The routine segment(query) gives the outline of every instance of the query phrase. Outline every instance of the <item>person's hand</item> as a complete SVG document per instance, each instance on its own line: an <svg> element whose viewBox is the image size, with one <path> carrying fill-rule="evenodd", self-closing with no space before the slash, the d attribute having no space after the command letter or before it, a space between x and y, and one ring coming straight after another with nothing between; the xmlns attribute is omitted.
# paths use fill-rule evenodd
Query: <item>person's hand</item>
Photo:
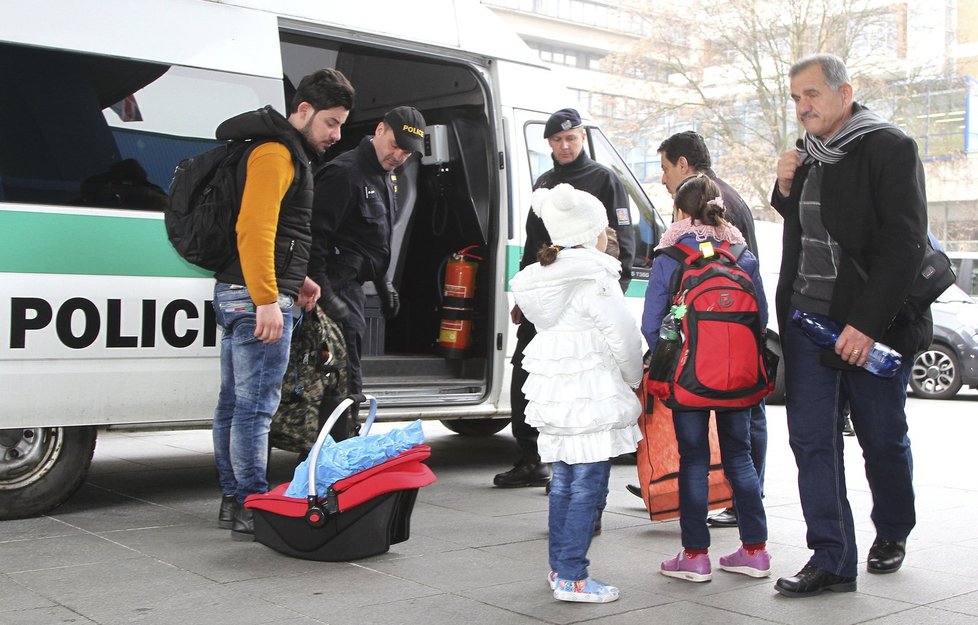
<svg viewBox="0 0 978 625"><path fill-rule="evenodd" d="M254 332L254 336L266 344L273 344L279 341L282 337L284 325L283 316L281 309L277 301L272 303L256 306L256 327Z"/></svg>
<svg viewBox="0 0 978 625"><path fill-rule="evenodd" d="M520 325L524 319L521 310L518 305L514 305L511 311L511 320L513 324Z"/></svg>
<svg viewBox="0 0 978 625"><path fill-rule="evenodd" d="M313 280L307 276L300 288L297 303L299 307L307 311L311 311L315 306L320 296L321 292L319 285Z"/></svg>
<svg viewBox="0 0 978 625"><path fill-rule="evenodd" d="M320 284L321 290L319 301L319 305L328 317L332 320L342 325L351 313L349 306L335 294L328 280Z"/></svg>
<svg viewBox="0 0 978 625"><path fill-rule="evenodd" d="M835 345L835 353L841 358L852 365L861 366L866 362L869 352L875 342L872 338L864 334L850 325L846 325L839 337Z"/></svg>
<svg viewBox="0 0 978 625"><path fill-rule="evenodd" d="M399 295L392 283L389 281L376 281L374 284L380 299L381 307L385 318L389 319L397 316L400 306Z"/></svg>
<svg viewBox="0 0 978 625"><path fill-rule="evenodd" d="M779 158L777 165L777 184L779 193L786 198L790 195L792 184L794 178L795 172L801 163L801 158L799 152L793 148L782 154Z"/></svg>

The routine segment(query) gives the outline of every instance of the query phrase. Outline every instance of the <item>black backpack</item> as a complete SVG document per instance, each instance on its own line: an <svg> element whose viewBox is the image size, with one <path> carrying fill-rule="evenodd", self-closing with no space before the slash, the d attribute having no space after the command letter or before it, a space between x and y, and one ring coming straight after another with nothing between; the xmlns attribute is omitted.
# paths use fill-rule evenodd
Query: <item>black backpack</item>
<svg viewBox="0 0 978 625"><path fill-rule="evenodd" d="M199 155L182 160L177 166L169 190L169 205L164 211L164 222L169 240L178 253L189 262L211 272L220 272L231 264L237 255L235 226L244 186L244 168L239 166L247 153L261 142L246 141L230 141Z"/></svg>

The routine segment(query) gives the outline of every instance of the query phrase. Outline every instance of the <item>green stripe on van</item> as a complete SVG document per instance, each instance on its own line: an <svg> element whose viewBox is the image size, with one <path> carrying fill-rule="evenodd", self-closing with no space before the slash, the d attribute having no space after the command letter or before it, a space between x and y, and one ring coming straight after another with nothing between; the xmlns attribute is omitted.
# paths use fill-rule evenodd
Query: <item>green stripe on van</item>
<svg viewBox="0 0 978 625"><path fill-rule="evenodd" d="M133 218L77 213L55 213L0 210L0 272L88 275L113 275L163 277L210 277L209 273L184 261L170 246L162 219Z"/></svg>

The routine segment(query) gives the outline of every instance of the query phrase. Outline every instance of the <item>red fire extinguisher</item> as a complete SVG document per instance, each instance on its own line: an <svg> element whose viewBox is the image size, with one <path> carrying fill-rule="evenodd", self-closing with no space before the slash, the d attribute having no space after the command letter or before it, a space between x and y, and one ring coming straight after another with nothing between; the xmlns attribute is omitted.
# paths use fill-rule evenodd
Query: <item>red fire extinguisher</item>
<svg viewBox="0 0 978 625"><path fill-rule="evenodd" d="M450 358L461 358L468 347L473 323L475 282L478 265L476 261L484 260L470 252L479 246L471 245L454 253L446 259L443 285L442 314L438 343L443 355Z"/></svg>

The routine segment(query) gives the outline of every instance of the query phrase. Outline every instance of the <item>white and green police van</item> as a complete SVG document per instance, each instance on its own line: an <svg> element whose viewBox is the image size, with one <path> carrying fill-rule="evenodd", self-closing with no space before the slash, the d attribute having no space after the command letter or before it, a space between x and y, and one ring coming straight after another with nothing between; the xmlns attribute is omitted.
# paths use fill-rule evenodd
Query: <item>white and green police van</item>
<svg viewBox="0 0 978 625"><path fill-rule="evenodd" d="M85 478L100 427L139 424L191 425L211 418L217 394L219 333L211 306L213 278L176 256L165 236L161 211L176 162L214 146L214 128L228 117L269 104L281 111L302 76L321 67L338 67L357 89L356 105L331 156L356 145L389 108L407 103L421 109L429 126L430 152L398 172L399 201L391 275L401 294L401 315L386 322L372 310L364 364L366 390L379 398L380 419L439 419L461 434L490 434L504 428L508 412L509 278L517 269L532 180L552 165L541 129L551 111L575 104L524 44L488 10L472 0L431 0L394 12L386 2L313 2L294 0L37 0L0 4L0 520L49 511L70 496ZM474 244L481 259L477 272L472 341L459 359L438 353L440 272L445 257ZM631 195L640 266L663 228L644 192L598 127L587 125L591 156L619 171ZM637 279L630 290L637 312L646 281Z"/></svg>

